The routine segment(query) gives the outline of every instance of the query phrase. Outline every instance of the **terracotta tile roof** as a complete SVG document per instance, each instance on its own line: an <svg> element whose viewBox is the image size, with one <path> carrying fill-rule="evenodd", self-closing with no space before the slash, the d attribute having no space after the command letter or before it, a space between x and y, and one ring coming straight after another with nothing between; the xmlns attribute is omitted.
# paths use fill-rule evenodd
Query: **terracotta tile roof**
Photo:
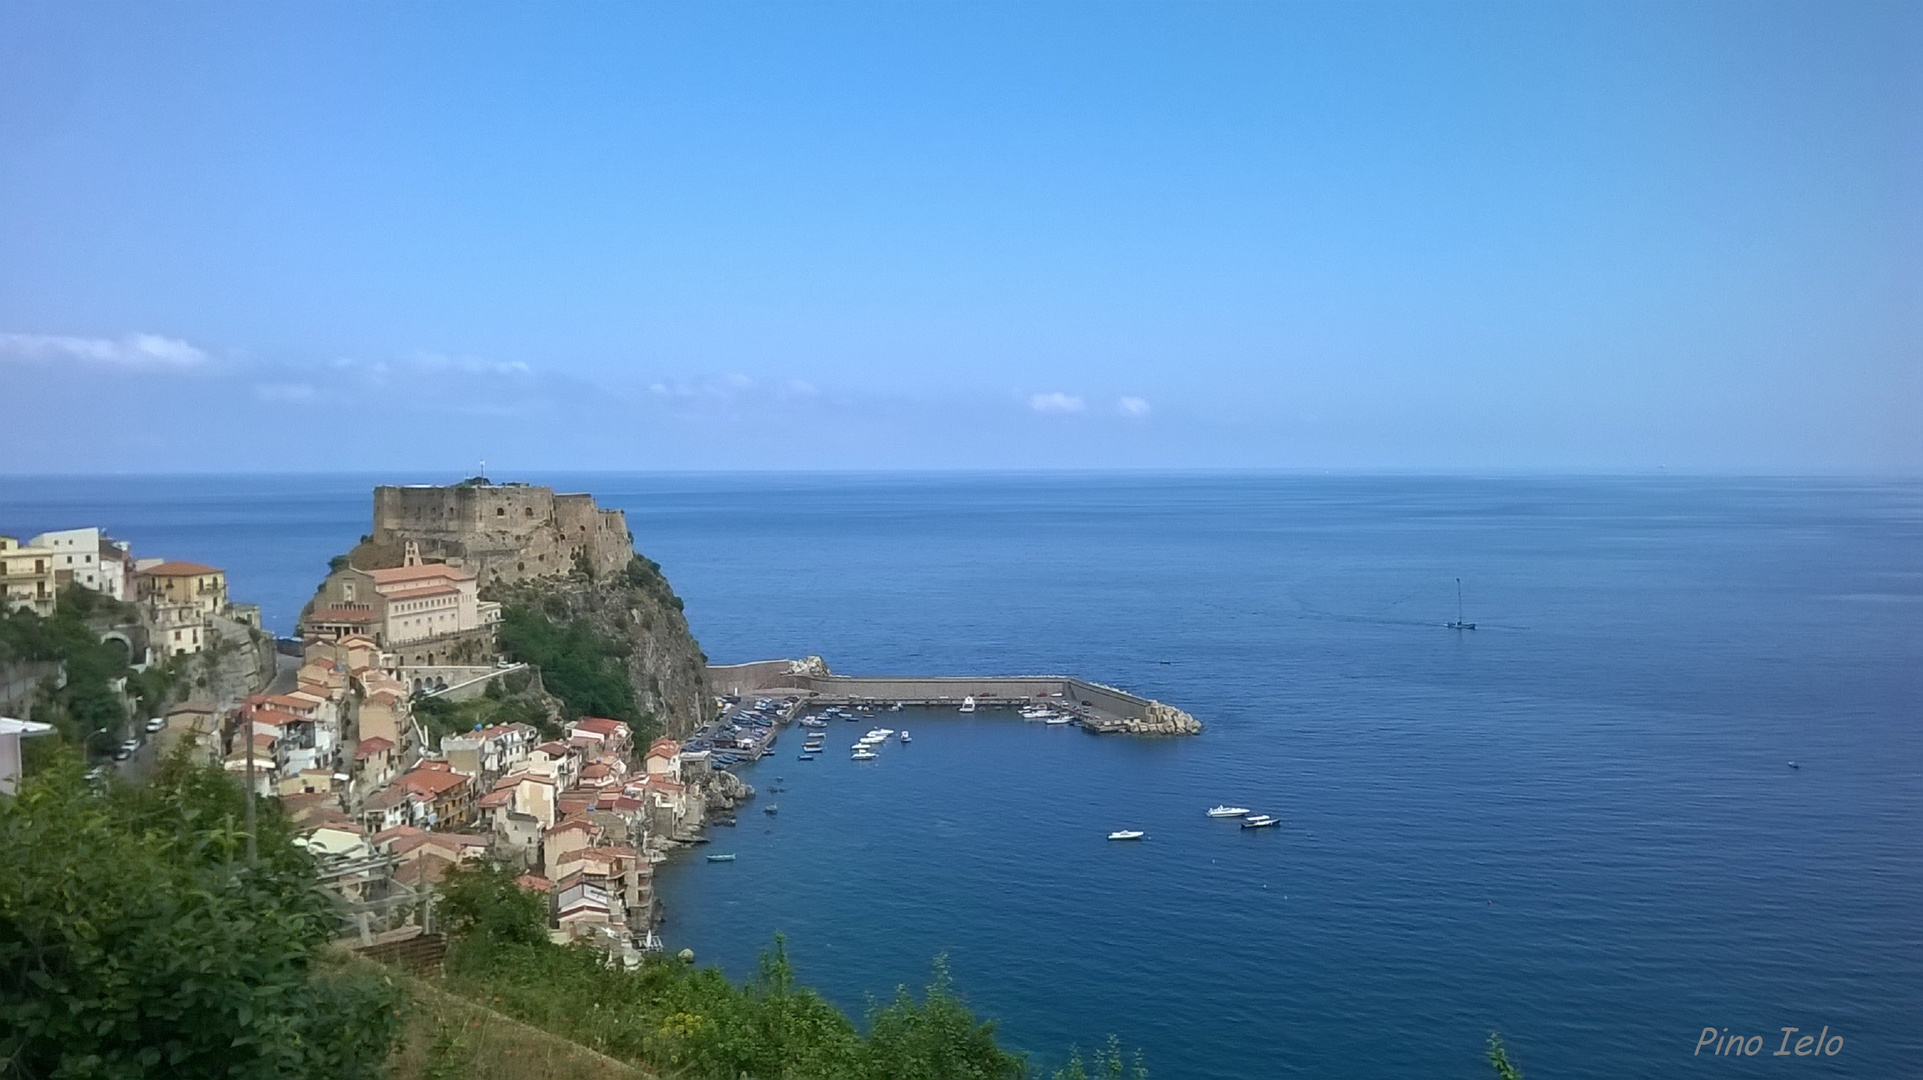
<svg viewBox="0 0 1923 1080"><path fill-rule="evenodd" d="M672 739L664 737L655 739L650 745L645 756L649 757L672 757L681 751L679 743Z"/></svg>
<svg viewBox="0 0 1923 1080"><path fill-rule="evenodd" d="M594 830L592 825L587 821L577 818L571 818L561 822L545 831L544 835L553 836L570 831L581 831L592 834Z"/></svg>
<svg viewBox="0 0 1923 1080"><path fill-rule="evenodd" d="M423 835L425 831L410 825L399 825L376 833L371 840L378 845L385 844L404 837Z"/></svg>
<svg viewBox="0 0 1923 1080"><path fill-rule="evenodd" d="M396 782L412 792L438 796L466 785L468 781L466 777L453 773L416 770L402 775Z"/></svg>
<svg viewBox="0 0 1923 1080"><path fill-rule="evenodd" d="M151 567L142 572L151 577L174 577L197 576L224 573L221 570L196 563L184 561L167 561Z"/></svg>
<svg viewBox="0 0 1923 1080"><path fill-rule="evenodd" d="M441 563L425 563L416 566L379 569L367 571L377 585L405 584L412 582L439 579L454 581L475 580L476 574Z"/></svg>
<svg viewBox="0 0 1923 1080"><path fill-rule="evenodd" d="M493 809L512 804L515 791L511 788L498 788L481 797L477 802L477 806L481 809Z"/></svg>
<svg viewBox="0 0 1923 1080"><path fill-rule="evenodd" d="M360 740L355 749L354 756L356 760L369 758L383 751L394 747L395 743L383 737L376 736L366 739Z"/></svg>
<svg viewBox="0 0 1923 1080"><path fill-rule="evenodd" d="M573 725L573 730L583 730L595 733L605 737L612 737L625 731L627 726L622 722L610 719L594 717L584 717Z"/></svg>
<svg viewBox="0 0 1923 1080"><path fill-rule="evenodd" d="M515 883L519 886L530 891L541 893L552 893L555 884L539 874L525 873L515 878Z"/></svg>

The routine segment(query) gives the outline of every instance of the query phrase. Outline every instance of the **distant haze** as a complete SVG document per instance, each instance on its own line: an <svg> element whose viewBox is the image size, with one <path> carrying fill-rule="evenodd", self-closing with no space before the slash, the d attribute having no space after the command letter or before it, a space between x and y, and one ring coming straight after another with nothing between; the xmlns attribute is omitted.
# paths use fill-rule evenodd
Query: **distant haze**
<svg viewBox="0 0 1923 1080"><path fill-rule="evenodd" d="M1908 3L1341 4L0 5L0 472L311 470L634 469L1244 468L1923 473L1923 5Z"/></svg>

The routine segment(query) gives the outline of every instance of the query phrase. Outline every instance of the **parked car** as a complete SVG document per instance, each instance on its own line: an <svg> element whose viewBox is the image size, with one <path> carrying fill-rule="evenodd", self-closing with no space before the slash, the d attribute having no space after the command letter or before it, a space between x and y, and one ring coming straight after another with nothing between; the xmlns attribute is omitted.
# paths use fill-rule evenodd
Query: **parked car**
<svg viewBox="0 0 1923 1080"><path fill-rule="evenodd" d="M138 750L140 746L140 740L136 737L130 737L121 744L120 749L128 755L132 754Z"/></svg>
<svg viewBox="0 0 1923 1080"><path fill-rule="evenodd" d="M166 721L164 717L153 717L146 722L145 731L149 733L156 733L164 729L166 725Z"/></svg>
<svg viewBox="0 0 1923 1080"><path fill-rule="evenodd" d="M112 755L115 761L124 761L132 756L133 750L125 743L115 748Z"/></svg>

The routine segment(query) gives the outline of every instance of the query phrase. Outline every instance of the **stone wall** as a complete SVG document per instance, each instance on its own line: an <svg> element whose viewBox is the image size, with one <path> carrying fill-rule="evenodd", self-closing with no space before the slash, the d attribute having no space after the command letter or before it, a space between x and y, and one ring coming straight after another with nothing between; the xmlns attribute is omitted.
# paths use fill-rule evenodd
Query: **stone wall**
<svg viewBox="0 0 1923 1080"><path fill-rule="evenodd" d="M558 494L543 486L474 484L446 487L384 486L375 488L373 530L368 541L354 553L353 564L364 569L399 565L406 540L418 541L424 559L454 562L478 574L482 586L567 574L583 559L598 577L623 571L634 552L623 511L600 509L589 494Z"/></svg>

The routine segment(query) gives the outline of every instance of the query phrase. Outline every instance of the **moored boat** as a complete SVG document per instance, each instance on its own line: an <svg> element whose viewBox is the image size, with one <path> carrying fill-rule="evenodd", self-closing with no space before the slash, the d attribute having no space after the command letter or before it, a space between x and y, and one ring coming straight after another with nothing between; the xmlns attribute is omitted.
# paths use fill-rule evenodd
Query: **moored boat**
<svg viewBox="0 0 1923 1080"><path fill-rule="evenodd" d="M851 760L858 761L869 761L876 760L878 756L871 751L864 749L857 749L851 755Z"/></svg>
<svg viewBox="0 0 1923 1080"><path fill-rule="evenodd" d="M904 744L911 742L911 737L908 731L904 730L900 732L898 737L900 742Z"/></svg>
<svg viewBox="0 0 1923 1080"><path fill-rule="evenodd" d="M1254 815L1243 821L1241 827L1245 829L1253 829L1281 825L1280 819L1269 815Z"/></svg>
<svg viewBox="0 0 1923 1080"><path fill-rule="evenodd" d="M959 712L970 713L975 712L977 708L976 702L973 696L965 696L962 703L959 707Z"/></svg>
<svg viewBox="0 0 1923 1080"><path fill-rule="evenodd" d="M723 862L730 862L735 861L736 857L735 853L728 853L724 854L710 854L706 856L707 861L716 863Z"/></svg>
<svg viewBox="0 0 1923 1080"><path fill-rule="evenodd" d="M1145 836L1144 832L1137 830L1116 830L1107 835L1107 839L1113 841L1141 840Z"/></svg>
<svg viewBox="0 0 1923 1080"><path fill-rule="evenodd" d="M1245 817L1252 813L1248 808L1219 805L1208 810L1206 815L1212 818L1224 818Z"/></svg>

